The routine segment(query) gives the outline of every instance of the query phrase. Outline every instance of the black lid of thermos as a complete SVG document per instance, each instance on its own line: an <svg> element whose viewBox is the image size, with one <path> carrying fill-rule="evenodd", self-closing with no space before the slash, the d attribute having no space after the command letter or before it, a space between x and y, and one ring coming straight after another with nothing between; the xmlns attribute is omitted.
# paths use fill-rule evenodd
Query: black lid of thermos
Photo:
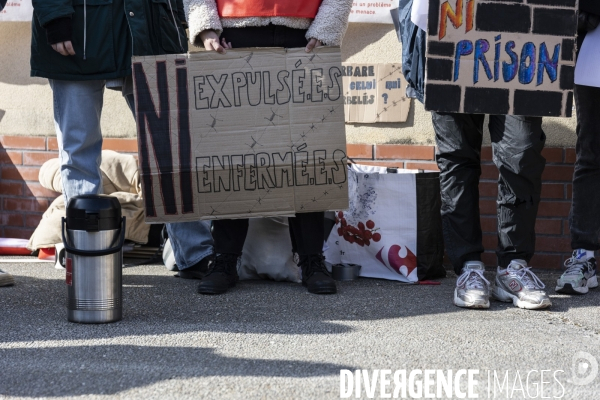
<svg viewBox="0 0 600 400"><path fill-rule="evenodd" d="M66 211L66 227L70 230L101 231L108 230L119 229L121 224L121 207L117 198L112 196L102 195L81 195L70 198Z"/></svg>

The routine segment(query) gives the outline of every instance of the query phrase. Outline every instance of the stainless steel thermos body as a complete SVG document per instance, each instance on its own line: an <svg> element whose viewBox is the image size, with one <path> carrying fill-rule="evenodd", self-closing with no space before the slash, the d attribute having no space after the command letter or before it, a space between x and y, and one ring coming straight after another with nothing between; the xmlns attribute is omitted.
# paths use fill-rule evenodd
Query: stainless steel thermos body
<svg viewBox="0 0 600 400"><path fill-rule="evenodd" d="M125 219L121 215L121 209L118 200L112 196L92 195L84 195L71 198L67 207L67 215L62 222L63 241L65 248L66 281L68 296L67 305L69 321L83 323L105 323L119 321L122 317L122 249L125 232Z"/></svg>

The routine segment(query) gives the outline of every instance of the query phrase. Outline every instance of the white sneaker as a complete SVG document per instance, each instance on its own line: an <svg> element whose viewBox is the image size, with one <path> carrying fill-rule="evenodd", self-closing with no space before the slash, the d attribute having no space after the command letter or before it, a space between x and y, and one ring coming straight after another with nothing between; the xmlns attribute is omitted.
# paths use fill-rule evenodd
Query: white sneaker
<svg viewBox="0 0 600 400"><path fill-rule="evenodd" d="M596 261L594 257L589 257L587 251L583 249L578 249L573 252L572 257L565 261L564 265L567 269L557 281L557 285L554 290L559 293L576 294L587 294L590 288L598 287L598 281L596 273L597 265Z"/></svg>
<svg viewBox="0 0 600 400"><path fill-rule="evenodd" d="M483 263L478 261L468 261L463 265L462 274L458 277L454 294L454 304L459 307L470 308L480 308L484 309L489 308L490 304L489 299L489 287L490 283L484 276L485 267Z"/></svg>
<svg viewBox="0 0 600 400"><path fill-rule="evenodd" d="M5 286L9 286L14 285L14 279L12 275L8 273L1 270L0 271L0 287Z"/></svg>
<svg viewBox="0 0 600 400"><path fill-rule="evenodd" d="M544 290L545 286L543 282L533 273L525 260L513 260L505 270L498 268L495 280L495 284L492 289L492 296L500 301L507 302L512 302L516 307L527 309L540 309L549 307L552 305L551 301Z"/></svg>

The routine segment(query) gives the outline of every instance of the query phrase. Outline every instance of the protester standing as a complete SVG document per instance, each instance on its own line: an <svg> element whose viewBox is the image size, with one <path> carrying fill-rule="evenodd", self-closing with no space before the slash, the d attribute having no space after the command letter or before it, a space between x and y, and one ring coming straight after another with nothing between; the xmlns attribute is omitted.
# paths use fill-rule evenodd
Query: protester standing
<svg viewBox="0 0 600 400"><path fill-rule="evenodd" d="M321 44L339 46L347 26L352 0L275 0L268 2L257 0L185 0L191 42L222 54L232 47L305 47L308 53ZM310 293L327 294L336 293L336 286L325 266L322 251L324 239L324 212L300 213L288 220L294 250L299 256L299 264L302 270L302 281ZM209 272L198 285L198 292L204 294L218 294L226 292L238 279L236 266L245 241L248 229L248 219L214 220L213 225L213 234L216 257Z"/></svg>
<svg viewBox="0 0 600 400"><path fill-rule="evenodd" d="M498 225L497 272L491 295L500 301L511 302L520 308L537 309L549 307L552 303L544 290L545 286L533 272L528 264L535 251L535 224L541 193L541 176L545 166L545 160L541 153L544 146L546 137L542 129L542 118L510 115L489 115L489 124L494 162L499 170L497 205ZM458 277L454 295L454 304L460 307L475 308L489 308L490 283L484 276L485 267L481 259L483 251L479 206L479 180L481 173L481 149L485 115L431 112L437 147L436 159L440 172L443 232L447 253ZM403 47L403 72L409 84L408 95L423 101L424 93L426 33L411 21L412 0L403 0L400 5L401 35Z"/></svg>
<svg viewBox="0 0 600 400"><path fill-rule="evenodd" d="M149 1L145 0L82 1L78 0L33 0L34 12L32 27L31 62L31 75L48 79L53 92L54 117L60 157L63 192L66 204L72 196L87 194L99 194L102 190L102 176L100 170L102 139L100 121L105 87L120 90L133 112L134 108L133 86L131 76L131 56L185 53L187 49L186 23L182 0ZM203 222L167 224L180 276L187 278L200 278L206 270L212 251L212 240L209 226Z"/></svg>
<svg viewBox="0 0 600 400"><path fill-rule="evenodd" d="M574 93L578 123L576 130L577 135L575 168L574 172L572 204L570 215L570 226L571 244L573 251L572 255L565 263L566 270L558 280L555 289L558 293L579 294L587 294L589 289L599 286L596 273L597 265L594 252L600 248L598 238L600 231L600 214L596 208L597 200L600 196L600 87L577 85L576 83ZM596 0L580 0L579 5L580 9L578 29L579 50L587 33L597 29L600 22L600 3Z"/></svg>

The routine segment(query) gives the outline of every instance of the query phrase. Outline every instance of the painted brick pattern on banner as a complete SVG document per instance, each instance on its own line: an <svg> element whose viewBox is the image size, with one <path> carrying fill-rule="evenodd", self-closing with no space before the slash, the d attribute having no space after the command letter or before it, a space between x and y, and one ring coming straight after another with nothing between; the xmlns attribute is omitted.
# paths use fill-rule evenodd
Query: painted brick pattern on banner
<svg viewBox="0 0 600 400"><path fill-rule="evenodd" d="M4 136L0 138L0 219L2 223L0 237L28 238L39 222L43 213L58 194L41 187L37 178L42 160L58 157L58 147L55 137L46 138L34 137L29 138ZM542 201L536 226L538 251L532 263L536 268L558 269L570 254L568 217L572 192L572 179L575 151L571 148L546 148L543 153L547 163L543 178ZM348 156L357 163L411 169L438 170L435 160L435 146L347 144ZM491 147L483 147L482 152L482 174L480 182L480 200L481 220L485 249L484 260L489 267L495 264L496 230L496 201L498 172L492 161ZM137 139L110 139L106 138L103 148L136 155Z"/></svg>
<svg viewBox="0 0 600 400"><path fill-rule="evenodd" d="M429 11L425 101L425 109L432 111L492 114L510 114L536 116L571 116L573 103L575 37L577 24L576 0L429 0Z"/></svg>

